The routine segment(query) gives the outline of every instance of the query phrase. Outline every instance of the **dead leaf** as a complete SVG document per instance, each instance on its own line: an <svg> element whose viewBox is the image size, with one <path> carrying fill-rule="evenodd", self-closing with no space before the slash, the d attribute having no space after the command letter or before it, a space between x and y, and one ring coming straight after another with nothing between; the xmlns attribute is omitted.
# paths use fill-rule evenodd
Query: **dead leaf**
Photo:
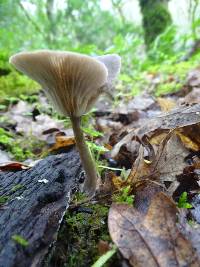
<svg viewBox="0 0 200 267"><path fill-rule="evenodd" d="M188 222L187 215L187 211L184 209L182 209L178 215L178 223L177 225L179 229L184 236L186 236L187 239L191 241L192 245L196 250L198 255L200 255L200 224L197 223L193 221L190 223Z"/></svg>
<svg viewBox="0 0 200 267"><path fill-rule="evenodd" d="M155 153L155 158L152 162L148 163L144 160L144 149L142 146L140 149L139 155L134 164L128 178L128 182L135 185L135 186L143 180L147 180L156 181L156 182L164 185L164 182L170 182L172 187L168 188L168 194L172 195L174 191L175 191L179 184L177 180L177 176L183 173L184 169L188 164L185 159L189 152L183 145L179 138L172 132L166 136L157 149Z"/></svg>
<svg viewBox="0 0 200 267"><path fill-rule="evenodd" d="M116 157L119 152L120 148L124 145L138 138L141 139L144 135L148 135L158 130L160 131L163 130L171 130L183 127L188 126L188 127L200 123L200 104L197 104L192 106L186 107L181 107L177 108L170 112L163 115L163 114L154 118L143 121L142 126L139 128L135 130L135 129L131 131L122 138L113 148L111 155L112 157Z"/></svg>
<svg viewBox="0 0 200 267"><path fill-rule="evenodd" d="M198 257L190 241L186 239L182 233L179 230L176 224L177 220L177 213L178 211L175 204L172 200L162 193L158 193L152 201L146 216L139 213L136 209L125 204L121 205L115 204L111 206L108 219L109 231L112 239L119 249L122 254L129 262L131 266L138 267L143 267L148 266L155 267L186 267L184 266L196 267L200 266Z"/></svg>
<svg viewBox="0 0 200 267"><path fill-rule="evenodd" d="M110 250L110 246L108 242L103 240L100 240L97 245L98 249L99 255L102 255L106 253L106 252Z"/></svg>
<svg viewBox="0 0 200 267"><path fill-rule="evenodd" d="M180 138L183 144L185 144L185 147L194 151L198 151L199 149L198 143L197 145L192 139L178 131L177 130L177 134Z"/></svg>
<svg viewBox="0 0 200 267"><path fill-rule="evenodd" d="M200 103L200 85L199 83L199 87L194 87L192 91L184 97L179 99L178 102L178 104L191 104L189 105L196 103Z"/></svg>
<svg viewBox="0 0 200 267"><path fill-rule="evenodd" d="M157 100L158 103L161 108L162 111L167 112L168 112L174 108L175 108L176 104L176 103L173 99L165 98L158 97Z"/></svg>
<svg viewBox="0 0 200 267"><path fill-rule="evenodd" d="M181 107L177 108L170 112L163 115L163 114L159 116L152 119L147 120L143 127L142 127L136 131L136 135L141 136L148 133L156 130L157 129L170 130L175 129L181 127L192 125L199 123L200 123L200 104L197 104L192 106L186 107Z"/></svg>
<svg viewBox="0 0 200 267"><path fill-rule="evenodd" d="M19 162L8 162L10 163L6 163L0 164L0 171L19 171L23 170L28 169L31 167L29 166Z"/></svg>
<svg viewBox="0 0 200 267"><path fill-rule="evenodd" d="M64 147L68 147L75 144L75 140L74 136L68 136L56 135L55 140L56 138L56 142L50 149L50 151L54 151Z"/></svg>
<svg viewBox="0 0 200 267"><path fill-rule="evenodd" d="M187 80L188 85L192 87L195 87L200 86L200 68L196 68L196 69L191 70L188 75Z"/></svg>
<svg viewBox="0 0 200 267"><path fill-rule="evenodd" d="M188 165L185 161L186 156L190 153L189 152L183 145L178 137L174 134L173 134L164 147L160 146L158 149L156 161L158 161L154 163L154 168L157 169L160 175L160 181L165 182L163 181L168 181L172 182L176 180L176 176L182 173L184 169Z"/></svg>
<svg viewBox="0 0 200 267"><path fill-rule="evenodd" d="M200 149L200 123L193 125L180 128L176 130L176 132L179 136L181 140L185 146L185 147L194 151L199 151Z"/></svg>
<svg viewBox="0 0 200 267"><path fill-rule="evenodd" d="M164 191L164 187L152 181L143 181L139 184L138 184L136 189L134 193L134 207L140 212L144 214L146 214L148 210L150 203L157 193Z"/></svg>

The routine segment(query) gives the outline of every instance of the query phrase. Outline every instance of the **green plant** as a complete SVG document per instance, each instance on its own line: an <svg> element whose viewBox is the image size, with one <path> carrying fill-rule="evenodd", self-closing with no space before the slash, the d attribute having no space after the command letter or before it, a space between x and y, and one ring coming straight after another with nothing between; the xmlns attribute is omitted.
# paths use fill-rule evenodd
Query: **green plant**
<svg viewBox="0 0 200 267"><path fill-rule="evenodd" d="M44 142L37 140L37 138L30 136L26 138L26 142L24 142L24 138L20 136L14 136L14 134L7 131L2 128L0 128L0 145L3 145L4 149L5 149L13 156L15 160L22 161L26 160L27 158L31 158L33 159L37 157L39 155L35 155L35 150L38 150L36 149L42 147L46 144Z"/></svg>
<svg viewBox="0 0 200 267"><path fill-rule="evenodd" d="M134 201L134 195L130 195L131 188L130 186L126 186L126 187L121 188L121 190L117 193L112 196L114 197L112 197L114 202L122 203L126 203L130 205L133 205Z"/></svg>
<svg viewBox="0 0 200 267"><path fill-rule="evenodd" d="M82 267L85 266L89 266L97 260L98 256L97 244L99 240L110 241L109 235L106 222L109 208L106 206L98 204L86 204L79 209L81 210L68 211L65 216L65 225L64 229L60 233L58 239L62 239L65 240L63 249L64 249L66 255L65 262L66 263L62 262L61 266L74 267L78 266ZM66 243L66 233L68 236L68 240ZM80 194L75 198L80 199ZM81 201L83 196L81 195ZM63 261L63 254L62 259Z"/></svg>
<svg viewBox="0 0 200 267"><path fill-rule="evenodd" d="M178 201L178 207L181 208L189 209L193 207L192 206L188 201L188 199L187 192L183 192L180 197Z"/></svg>
<svg viewBox="0 0 200 267"><path fill-rule="evenodd" d="M6 203L9 199L9 197L7 196L2 195L1 197L0 195L0 205L2 205Z"/></svg>
<svg viewBox="0 0 200 267"><path fill-rule="evenodd" d="M9 132L5 130L2 128L0 128L0 144L4 144L2 145L7 146L11 145L11 144L13 140L13 135Z"/></svg>
<svg viewBox="0 0 200 267"><path fill-rule="evenodd" d="M15 185L13 188L12 186L11 192L13 192L13 193L23 188L24 186L20 184Z"/></svg>
<svg viewBox="0 0 200 267"><path fill-rule="evenodd" d="M117 251L117 247L115 246L110 250L108 251L99 258L92 266L93 267L100 267L105 266L105 264Z"/></svg>
<svg viewBox="0 0 200 267"><path fill-rule="evenodd" d="M15 71L13 71L8 74L9 75L1 76L0 77L0 97L1 101L0 102L4 102L6 97L12 96L13 97L19 97L20 94L27 94L32 94L36 92L38 92L38 86L34 82Z"/></svg>
<svg viewBox="0 0 200 267"><path fill-rule="evenodd" d="M11 237L14 242L15 240L15 242L23 247L27 247L29 244L30 243L21 236L16 234L17 235L14 235Z"/></svg>

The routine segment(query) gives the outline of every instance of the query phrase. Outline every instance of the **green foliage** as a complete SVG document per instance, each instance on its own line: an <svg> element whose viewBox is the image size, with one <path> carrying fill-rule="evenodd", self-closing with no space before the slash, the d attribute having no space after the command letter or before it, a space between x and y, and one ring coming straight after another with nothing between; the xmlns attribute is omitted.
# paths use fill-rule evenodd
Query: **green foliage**
<svg viewBox="0 0 200 267"><path fill-rule="evenodd" d="M1 197L0 195L0 206L5 204L9 199L9 197L7 196L2 195Z"/></svg>
<svg viewBox="0 0 200 267"><path fill-rule="evenodd" d="M6 146L7 145L11 145L13 139L12 138L12 134L2 128L0 128L0 144L2 144Z"/></svg>
<svg viewBox="0 0 200 267"><path fill-rule="evenodd" d="M172 26L167 27L165 31L156 37L154 41L151 46L151 49L148 50L148 60L155 63L161 63L163 62L174 58L174 62L177 58L180 58L181 57L183 52L177 50L175 54L176 37L177 35L177 30L175 26L174 25L170 25Z"/></svg>
<svg viewBox="0 0 200 267"><path fill-rule="evenodd" d="M130 205L133 205L134 201L134 196L132 195L130 195L130 188L131 190L130 186L128 186L121 188L121 190L116 194L114 194L112 198L114 202L122 203L126 203Z"/></svg>
<svg viewBox="0 0 200 267"><path fill-rule="evenodd" d="M110 241L110 239L106 223L108 211L108 207L98 204L89 205L85 208L89 212L73 211L68 211L65 217L66 226L65 231L68 237L68 244L65 248L67 255L65 262L65 265L63 262L62 266L67 266L71 267L80 266L91 266L91 264L97 260L97 255L98 253L97 248L97 244L99 240ZM58 237L66 239L65 235ZM65 233L60 233L61 236Z"/></svg>
<svg viewBox="0 0 200 267"><path fill-rule="evenodd" d="M13 188L12 186L11 192L13 192L13 193L23 188L24 186L20 184L15 185Z"/></svg>
<svg viewBox="0 0 200 267"><path fill-rule="evenodd" d="M14 235L11 237L14 242L15 240L15 242L23 247L27 247L29 244L30 243L21 236L16 234L17 235Z"/></svg>
<svg viewBox="0 0 200 267"><path fill-rule="evenodd" d="M20 95L21 94L31 94L37 92L39 87L36 83L24 76L20 74L15 71L13 71L8 74L9 75L1 76L0 77L0 99L2 99L2 102L6 97L11 96L16 97Z"/></svg>
<svg viewBox="0 0 200 267"><path fill-rule="evenodd" d="M188 204L188 199L187 192L183 192L180 197L178 203L178 207L181 208L189 209L193 207L192 206L189 202Z"/></svg>
<svg viewBox="0 0 200 267"><path fill-rule="evenodd" d="M84 132L85 133L93 138L94 137L100 137L104 135L100 132L93 129L92 127L88 128L82 127L82 129Z"/></svg>
<svg viewBox="0 0 200 267"><path fill-rule="evenodd" d="M29 95L35 92L38 92L39 85L38 85L33 81L25 76L19 73L11 67L11 66L8 61L9 61L9 55L5 50L1 49L0 50L0 103L4 102L6 98L10 96L13 97L18 97L21 95L19 94Z"/></svg>
<svg viewBox="0 0 200 267"><path fill-rule="evenodd" d="M143 16L143 24L145 36L145 43L149 49L151 44L156 38L159 35L163 32L164 32L167 27L171 24L171 17L166 4L164 1L160 0L148 0L146 1L140 0L141 9Z"/></svg>
<svg viewBox="0 0 200 267"><path fill-rule="evenodd" d="M53 1L35 0L31 1L26 1L29 5L24 5L23 1L16 1L8 0L0 2L0 33L1 37L0 52L0 103L9 96L16 97L29 95L37 91L38 86L29 79L13 70L8 61L9 56L14 53L23 50L29 50L47 48L69 50L94 55L98 55L110 53L118 53L122 58L122 69L120 77L120 81L117 87L116 104L126 95L137 95L143 90L148 88L148 82L146 77L143 72L150 72L153 65L159 67L163 64L169 66L178 66L178 62L182 56L186 54L191 45L191 40L197 40L200 24L200 19L193 16L191 32L183 35L178 34L176 27L171 24L171 20L167 8L167 0L140 0L141 7L144 17L144 29L127 20L120 11L124 1L111 1L112 6L111 10L103 10L99 0L82 1L80 0L70 0L58 8L50 8ZM174 83L164 81L163 87L159 85L156 91L157 95L168 92L179 90L183 84L183 80L179 81L179 77ZM145 40L149 45L148 53L145 53L144 44L143 29L145 33ZM31 5L31 13L27 7ZM160 70L162 76L164 71Z"/></svg>
<svg viewBox="0 0 200 267"><path fill-rule="evenodd" d="M38 141L37 138L35 138L31 136L26 138L26 142L25 142L23 137L17 136L14 137L14 134L7 131L2 128L0 128L0 145L4 145L2 146L13 156L15 160L22 161L27 160L25 159L31 158L33 159L38 157L34 152L37 147L42 147L40 146L44 145L44 142Z"/></svg>

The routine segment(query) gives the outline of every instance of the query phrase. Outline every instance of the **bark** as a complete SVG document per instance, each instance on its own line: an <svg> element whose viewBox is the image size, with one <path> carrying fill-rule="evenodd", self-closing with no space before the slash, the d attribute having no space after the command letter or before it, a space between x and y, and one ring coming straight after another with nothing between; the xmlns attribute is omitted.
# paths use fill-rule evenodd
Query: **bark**
<svg viewBox="0 0 200 267"><path fill-rule="evenodd" d="M77 187L77 179L81 171L81 167L78 153L72 149L69 153L50 156L36 164L33 168L27 170L23 170L15 172L0 172L0 200L3 196L8 198L7 202L0 206L0 267L19 267L42 266L42 261L47 253L50 246L56 238L57 233L64 214L69 204L70 196L73 188ZM19 235L28 241L28 245L24 246L13 240L13 235Z"/></svg>

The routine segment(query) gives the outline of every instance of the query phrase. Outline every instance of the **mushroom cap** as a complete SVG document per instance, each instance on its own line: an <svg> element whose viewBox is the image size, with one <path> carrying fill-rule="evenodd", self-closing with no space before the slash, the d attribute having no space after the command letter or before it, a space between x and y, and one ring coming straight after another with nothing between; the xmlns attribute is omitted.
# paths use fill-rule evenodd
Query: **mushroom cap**
<svg viewBox="0 0 200 267"><path fill-rule="evenodd" d="M90 110L100 94L102 93L101 87L105 85L107 82L108 71L105 65L96 59L89 56L77 53L69 52L46 50L39 50L41 51L29 52L22 52L12 56L10 59L10 63L14 65L19 70L40 84L55 107L61 114L73 117L79 117Z"/></svg>
<svg viewBox="0 0 200 267"><path fill-rule="evenodd" d="M118 75L120 71L121 65L121 57L119 55L115 54L110 54L106 55L94 57L99 61L102 62L106 67L108 71L107 83L110 84L112 84L114 80L115 80Z"/></svg>

